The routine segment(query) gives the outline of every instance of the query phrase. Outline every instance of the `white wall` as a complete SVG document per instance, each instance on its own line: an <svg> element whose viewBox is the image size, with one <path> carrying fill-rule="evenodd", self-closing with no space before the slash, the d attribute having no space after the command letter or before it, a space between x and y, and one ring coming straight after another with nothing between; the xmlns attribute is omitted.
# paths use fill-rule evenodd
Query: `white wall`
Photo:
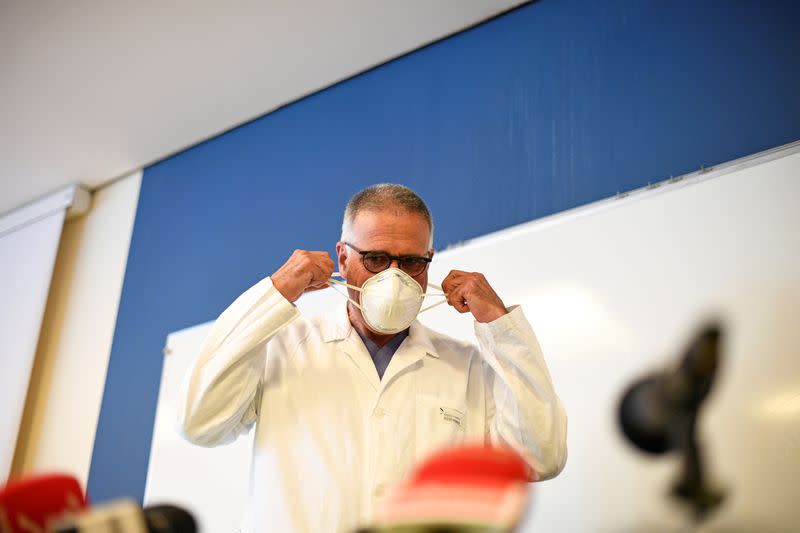
<svg viewBox="0 0 800 533"><path fill-rule="evenodd" d="M84 216L65 223L49 295L21 430L12 470L14 474L59 470L75 475L85 487L102 397L142 174L137 172L94 192L91 211Z"/></svg>

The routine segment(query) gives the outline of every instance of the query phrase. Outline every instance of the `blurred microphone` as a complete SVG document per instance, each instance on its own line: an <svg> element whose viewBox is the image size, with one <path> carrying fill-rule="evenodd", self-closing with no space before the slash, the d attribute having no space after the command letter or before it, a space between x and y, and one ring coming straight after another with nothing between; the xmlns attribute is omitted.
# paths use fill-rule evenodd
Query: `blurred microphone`
<svg viewBox="0 0 800 533"><path fill-rule="evenodd" d="M197 525L193 516L187 511L178 507L170 505L158 505L156 506L150 506L144 509L144 513L148 528L148 533L197 533Z"/></svg>
<svg viewBox="0 0 800 533"><path fill-rule="evenodd" d="M690 344L681 360L672 368L646 377L636 382L625 392L619 408L619 421L623 432L632 443L645 452L656 455L674 451L683 455L684 462L681 476L673 488L673 494L691 506L698 521L722 502L723 494L708 487L704 478L700 446L696 435L697 419L701 405L710 392L719 366L720 354L721 329L717 324L712 324L703 329Z"/></svg>
<svg viewBox="0 0 800 533"><path fill-rule="evenodd" d="M196 522L189 512L171 505L150 506L144 509L131 500L118 500L89 509L88 502L79 482L73 476L62 474L45 474L15 479L0 487L0 533L177 533L197 533Z"/></svg>
<svg viewBox="0 0 800 533"><path fill-rule="evenodd" d="M87 501L79 482L72 476L64 474L40 474L10 481L4 486L0 486L0 533L28 533L38 531L49 531L53 524L87 508Z"/></svg>
<svg viewBox="0 0 800 533"><path fill-rule="evenodd" d="M537 477L518 454L509 448L488 447L481 443L466 443L438 450L418 465L410 476L393 489L385 499L377 504L373 525L360 529L357 533L504 533L514 531L519 524L527 508L529 496L529 482Z"/></svg>
<svg viewBox="0 0 800 533"><path fill-rule="evenodd" d="M134 502L129 500L117 500L105 505L94 508L62 523L53 531L56 533L197 533L197 525L192 515L188 512L175 506L169 505L151 506L143 509Z"/></svg>
<svg viewBox="0 0 800 533"><path fill-rule="evenodd" d="M678 365L673 369L646 377L630 387L624 396L620 408L620 422L624 432L633 443L646 452L660 454L679 448L685 439L684 427L689 420L695 416L701 403L709 393L718 366L720 331L718 327L712 326L702 331L695 339Z"/></svg>

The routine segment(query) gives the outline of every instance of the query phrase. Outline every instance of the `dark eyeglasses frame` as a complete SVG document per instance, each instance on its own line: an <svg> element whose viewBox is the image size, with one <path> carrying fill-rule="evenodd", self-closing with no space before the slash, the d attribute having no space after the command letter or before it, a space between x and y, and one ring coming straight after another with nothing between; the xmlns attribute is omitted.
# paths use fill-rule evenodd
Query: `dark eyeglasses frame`
<svg viewBox="0 0 800 533"><path fill-rule="evenodd" d="M345 241L341 242L361 255L362 266L370 272L376 274L390 267L393 261L397 261L399 268L408 274L413 277L422 274L426 269L432 258L421 256L412 255L398 256L394 256L382 251L364 251ZM379 256L386 257L388 260L385 267L376 271L368 268L365 259L370 255L374 257ZM417 269L419 264L423 265L419 272L413 273L406 268L402 268L404 264L413 266Z"/></svg>

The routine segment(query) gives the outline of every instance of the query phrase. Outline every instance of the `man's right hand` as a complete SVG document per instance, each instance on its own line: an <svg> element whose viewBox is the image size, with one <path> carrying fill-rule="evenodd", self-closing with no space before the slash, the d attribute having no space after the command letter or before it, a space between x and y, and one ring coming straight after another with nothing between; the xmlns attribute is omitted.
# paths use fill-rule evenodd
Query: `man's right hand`
<svg viewBox="0 0 800 533"><path fill-rule="evenodd" d="M279 268L271 277L273 285L288 301L294 302L305 292L322 289L328 286L328 281L334 271L334 263L327 252L321 251L307 251L297 249L291 256L284 265Z"/></svg>

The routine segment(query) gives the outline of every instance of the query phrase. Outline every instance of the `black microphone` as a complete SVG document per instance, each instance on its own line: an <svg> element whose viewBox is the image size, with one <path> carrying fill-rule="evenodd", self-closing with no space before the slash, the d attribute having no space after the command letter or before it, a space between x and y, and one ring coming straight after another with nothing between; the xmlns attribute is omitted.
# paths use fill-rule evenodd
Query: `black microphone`
<svg viewBox="0 0 800 533"><path fill-rule="evenodd" d="M188 511L172 505L157 505L148 507L143 510L147 524L148 529L148 533L197 533L197 525L195 519Z"/></svg>
<svg viewBox="0 0 800 533"><path fill-rule="evenodd" d="M697 418L703 402L711 390L720 362L721 327L714 323L704 328L690 344L681 360L672 368L643 378L628 388L622 399L619 410L619 422L626 437L642 451L656 455L671 452L682 453L684 460L681 476L673 487L673 494L690 505L698 522L723 501L723 493L709 488L704 477L700 446L697 437Z"/></svg>

